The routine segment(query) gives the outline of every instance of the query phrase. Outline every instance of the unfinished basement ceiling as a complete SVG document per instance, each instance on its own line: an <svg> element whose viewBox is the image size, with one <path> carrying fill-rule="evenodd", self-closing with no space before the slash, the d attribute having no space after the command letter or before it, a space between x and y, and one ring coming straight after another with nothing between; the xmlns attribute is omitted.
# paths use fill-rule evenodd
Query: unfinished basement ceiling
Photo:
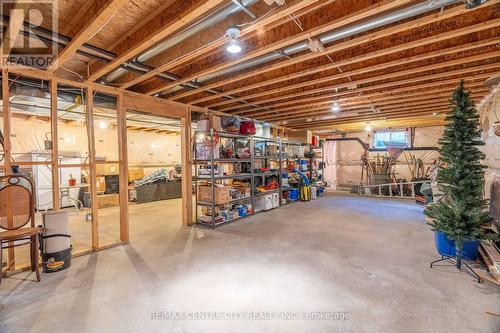
<svg viewBox="0 0 500 333"><path fill-rule="evenodd" d="M295 129L312 129L318 131L347 128L371 122L422 124L441 124L447 111L450 92L460 79L464 79L475 100L479 101L489 90L483 82L500 70L500 0L490 0L475 8L466 9L463 1L445 0L352 1L344 0L288 0L284 6L258 1L205 0L201 1L115 0L109 2L120 8L109 15L87 44L101 49L108 60L98 60L76 53L63 67L97 82L210 109L267 121ZM60 32L72 39L79 26L84 26L86 14L77 16L83 24L71 25L69 18L72 10L67 2L59 1ZM242 32L238 40L244 50L236 56L225 51L229 38L225 34L227 27L238 25ZM86 13L94 13L99 4L97 0L80 4ZM320 51L314 52L303 45L320 39ZM60 68L59 75L75 79L74 74Z"/></svg>

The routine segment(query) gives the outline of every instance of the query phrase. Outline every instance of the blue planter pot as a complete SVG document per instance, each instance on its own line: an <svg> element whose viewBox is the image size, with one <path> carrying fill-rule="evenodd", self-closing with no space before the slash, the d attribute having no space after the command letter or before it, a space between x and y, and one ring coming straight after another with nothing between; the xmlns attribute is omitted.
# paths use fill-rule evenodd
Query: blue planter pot
<svg viewBox="0 0 500 333"><path fill-rule="evenodd" d="M438 252L441 256L445 256L456 257L456 252L455 241L448 238L446 234L439 231L435 231L435 245ZM464 259L473 260L477 259L478 255L479 241L475 240L468 240L463 242L462 256Z"/></svg>

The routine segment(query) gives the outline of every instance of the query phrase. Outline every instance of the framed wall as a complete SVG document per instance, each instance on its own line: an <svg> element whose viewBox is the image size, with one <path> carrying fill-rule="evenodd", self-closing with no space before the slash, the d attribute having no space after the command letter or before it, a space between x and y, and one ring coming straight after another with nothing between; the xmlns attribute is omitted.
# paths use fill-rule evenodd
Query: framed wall
<svg viewBox="0 0 500 333"><path fill-rule="evenodd" d="M122 244L129 241L128 208L128 175L126 110L135 110L180 119L181 126L182 204L182 225L192 224L192 174L191 151L191 111L186 105L88 82L78 82L55 77L51 73L41 70L21 68L2 68L2 96L10 96L9 74L43 80L49 87L50 98L48 127L52 144L49 158L43 161L50 169L52 173L51 182L53 209L60 209L61 191L66 185L59 175L69 168L81 168L82 175L89 178L88 188L91 203L89 211L91 217L89 237L89 248L73 255L84 254ZM68 130L60 119L61 110L58 106L58 95L63 90L72 88L81 92L81 104L83 112L80 112L79 117L83 117L86 143L80 143L80 160L69 161L60 158L68 148L68 144L59 140L65 137ZM107 166L116 168L119 179L119 202L116 230L113 241L103 241L101 237L98 201L98 186L97 181L99 169ZM12 136L13 118L9 103L3 103L1 122L5 147L3 154L2 171L7 172L13 163ZM108 118L113 123L114 137L106 140L115 140L113 157L102 159L102 149L100 139L101 122ZM94 98L103 95L114 99L115 109L113 114L103 114L96 105L101 102ZM8 270L24 269L23 265L16 263L14 252L8 251ZM21 162L26 165L35 165L33 161Z"/></svg>

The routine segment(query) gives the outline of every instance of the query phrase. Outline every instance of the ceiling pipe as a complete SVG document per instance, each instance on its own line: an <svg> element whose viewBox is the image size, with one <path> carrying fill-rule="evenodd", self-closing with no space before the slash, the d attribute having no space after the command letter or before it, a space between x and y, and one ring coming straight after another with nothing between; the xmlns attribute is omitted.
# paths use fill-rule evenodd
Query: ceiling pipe
<svg viewBox="0 0 500 333"><path fill-rule="evenodd" d="M134 61L139 63L143 63L192 36L209 28L222 21L231 15L242 10L241 6L235 3L231 3L215 13L205 18L200 19L177 34L169 38L144 52L136 57ZM104 83L115 81L127 72L123 69L118 69L111 72L102 79ZM245 0L240 2L245 8L254 4L258 1L256 0Z"/></svg>
<svg viewBox="0 0 500 333"><path fill-rule="evenodd" d="M407 19L438 9L463 1L461 0L429 0L418 4L372 18L362 22L352 24L344 28L334 30L319 36L320 43L327 44L348 37ZM200 84L222 76L228 75L284 57L289 57L298 53L308 50L308 39L304 41L287 47L281 50L273 52L251 60L199 78L194 81Z"/></svg>
<svg viewBox="0 0 500 333"><path fill-rule="evenodd" d="M461 2L463 0L426 0L426 1L388 13L382 14L373 18L322 34L318 38L322 44L326 44L330 43L390 24L414 17L428 12ZM283 58L289 58L294 55L308 50L309 40L305 40L287 47L230 67L220 71L203 76L194 80L193 83L200 85L208 81L224 76L228 76L235 73L273 61ZM161 95L168 95L182 89L182 87L174 87L161 93Z"/></svg>
<svg viewBox="0 0 500 333"><path fill-rule="evenodd" d="M102 83L114 81L128 71L133 71L139 73L147 73L154 68L141 63L163 52L174 45L203 30L221 21L231 14L242 10L237 4L232 3L213 15L195 22L186 29L145 52L132 61L128 61L106 76ZM325 44L386 25L419 15L463 1L464 0L428 0L421 3L370 19L363 22L353 24L345 28L335 30L319 36L319 40ZM218 77L227 75L266 63L281 58L290 56L307 50L308 41L303 41L280 50L274 51L268 54L242 63L197 79L192 82L186 83L172 89L195 89L200 87L202 83ZM111 62L117 55L84 43L81 52L93 54L102 61ZM41 34L46 33L48 38L61 45L67 45L71 39L67 37L39 28L34 30ZM181 78L165 72L157 75L161 78L170 82L179 80ZM258 1L256 0L241 1L244 6L249 6ZM216 90L208 90L208 92L215 94L220 92ZM29 23L25 23L25 28L31 28ZM225 98L235 98L230 95Z"/></svg>

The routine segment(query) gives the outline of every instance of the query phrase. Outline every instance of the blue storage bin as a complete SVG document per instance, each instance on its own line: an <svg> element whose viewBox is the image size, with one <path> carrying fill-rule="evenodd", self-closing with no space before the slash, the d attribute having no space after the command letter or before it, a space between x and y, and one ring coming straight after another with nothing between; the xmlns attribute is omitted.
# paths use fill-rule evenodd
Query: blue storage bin
<svg viewBox="0 0 500 333"><path fill-rule="evenodd" d="M292 201L297 201L299 198L299 189L295 189L293 188L289 190L289 200Z"/></svg>
<svg viewBox="0 0 500 333"><path fill-rule="evenodd" d="M456 252L455 241L448 238L445 233L439 231L435 231L435 245L437 250L440 255L445 256L456 257ZM463 242L462 258L470 260L476 260L478 256L479 241L475 240L468 240Z"/></svg>

